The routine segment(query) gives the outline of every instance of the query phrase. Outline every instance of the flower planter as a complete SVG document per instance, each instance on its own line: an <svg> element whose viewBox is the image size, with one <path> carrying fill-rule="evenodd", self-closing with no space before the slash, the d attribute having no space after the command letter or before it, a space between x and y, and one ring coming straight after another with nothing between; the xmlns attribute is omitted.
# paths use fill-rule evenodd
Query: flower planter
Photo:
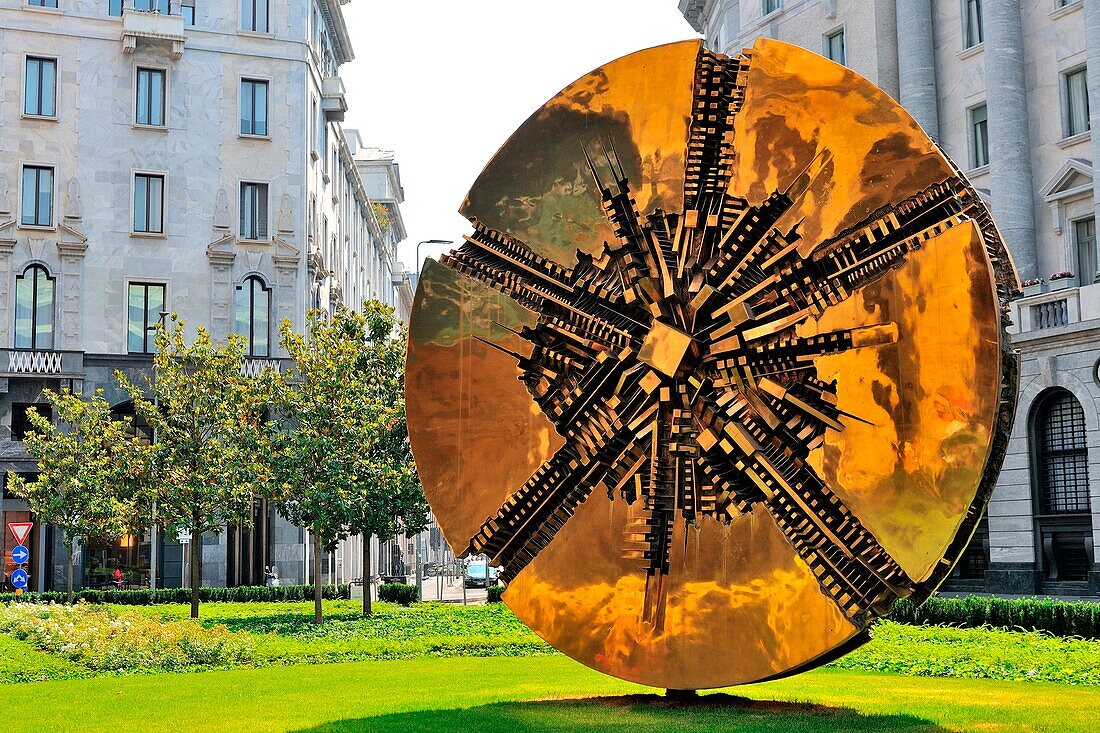
<svg viewBox="0 0 1100 733"><path fill-rule="evenodd" d="M1032 285L1026 285L1022 287L1023 297L1030 297L1040 295L1043 290L1043 283L1037 283Z"/></svg>
<svg viewBox="0 0 1100 733"><path fill-rule="evenodd" d="M1059 279L1049 281L1049 291L1054 292L1068 288L1072 282L1072 278L1061 278Z"/></svg>

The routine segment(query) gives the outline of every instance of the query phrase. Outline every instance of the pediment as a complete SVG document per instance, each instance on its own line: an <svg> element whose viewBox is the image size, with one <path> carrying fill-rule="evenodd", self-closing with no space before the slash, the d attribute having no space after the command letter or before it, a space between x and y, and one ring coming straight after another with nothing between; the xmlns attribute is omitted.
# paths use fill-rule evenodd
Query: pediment
<svg viewBox="0 0 1100 733"><path fill-rule="evenodd" d="M1078 158L1070 158L1062 166L1048 181L1040 191L1045 201L1050 202L1080 195L1087 193L1093 187L1093 166L1089 161Z"/></svg>

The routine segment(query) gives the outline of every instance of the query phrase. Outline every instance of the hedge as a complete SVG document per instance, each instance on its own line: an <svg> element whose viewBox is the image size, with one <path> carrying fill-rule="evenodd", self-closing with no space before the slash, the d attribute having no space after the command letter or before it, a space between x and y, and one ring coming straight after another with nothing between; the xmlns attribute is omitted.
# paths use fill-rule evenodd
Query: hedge
<svg viewBox="0 0 1100 733"><path fill-rule="evenodd" d="M895 604L892 619L897 622L918 625L931 624L970 627L988 626L998 628L1047 632L1059 636L1075 636L1090 639L1100 639L1100 603L1085 601L1061 601L1050 599L1010 599L975 596L959 598L934 597L918 608L905 599Z"/></svg>
<svg viewBox="0 0 1100 733"><path fill-rule="evenodd" d="M487 603L498 603L502 601L501 596L505 589L505 586L498 584L487 586Z"/></svg>
<svg viewBox="0 0 1100 733"><path fill-rule="evenodd" d="M396 603L403 606L408 606L418 600L417 590L415 586L401 583L386 583L379 586L378 596L379 601Z"/></svg>
<svg viewBox="0 0 1100 733"><path fill-rule="evenodd" d="M199 594L201 602L255 602L308 601L313 599L315 586L309 585L278 586L202 587ZM137 606L176 603L190 603L191 591L188 587L151 590L95 590L87 589L74 592L74 601L82 600L94 604L106 603ZM0 593L0 603L12 601L23 602L46 602L65 603L67 595L64 591L52 591L41 593L26 593L19 595L12 593ZM328 599L350 599L349 585L327 585L322 588L323 598Z"/></svg>

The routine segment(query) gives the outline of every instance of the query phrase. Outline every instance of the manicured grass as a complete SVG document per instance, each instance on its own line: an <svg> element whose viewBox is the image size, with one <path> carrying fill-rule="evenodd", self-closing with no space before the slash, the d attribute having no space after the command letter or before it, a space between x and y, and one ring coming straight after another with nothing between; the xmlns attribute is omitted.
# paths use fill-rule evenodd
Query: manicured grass
<svg viewBox="0 0 1100 733"><path fill-rule="evenodd" d="M1036 682L1029 683L925 678L830 669L728 692L770 704L756 707L742 701L702 697L703 705L670 706L664 701L636 697L602 700L593 697L647 694L653 692L609 678L558 655L527 658L437 658L58 681L5 686L4 708L21 713L0 718L0 731L114 731L229 733L236 731L318 733L441 731L610 731L628 733L687 730L804 731L1093 731L1100 714L1100 689Z"/></svg>

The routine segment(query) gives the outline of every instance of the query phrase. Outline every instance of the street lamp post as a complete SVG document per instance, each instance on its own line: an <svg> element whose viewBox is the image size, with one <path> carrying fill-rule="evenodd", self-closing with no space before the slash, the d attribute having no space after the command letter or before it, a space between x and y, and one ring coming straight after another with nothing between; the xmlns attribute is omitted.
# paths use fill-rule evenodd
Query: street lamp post
<svg viewBox="0 0 1100 733"><path fill-rule="evenodd" d="M152 518L150 529L150 590L155 591L157 587L157 570L159 561L157 516L157 504L154 498L152 510ZM157 325L147 327L146 331L155 331L159 328L164 328L169 312L160 310ZM159 397L155 388L156 372L154 366L151 379L154 395L154 406L159 411ZM155 443L156 437L154 433L150 438Z"/></svg>
<svg viewBox="0 0 1100 733"><path fill-rule="evenodd" d="M418 279L422 269L420 255L420 247L425 244L434 245L449 245L454 243L450 240L432 239L419 242L416 247L416 258L417 270Z"/></svg>

